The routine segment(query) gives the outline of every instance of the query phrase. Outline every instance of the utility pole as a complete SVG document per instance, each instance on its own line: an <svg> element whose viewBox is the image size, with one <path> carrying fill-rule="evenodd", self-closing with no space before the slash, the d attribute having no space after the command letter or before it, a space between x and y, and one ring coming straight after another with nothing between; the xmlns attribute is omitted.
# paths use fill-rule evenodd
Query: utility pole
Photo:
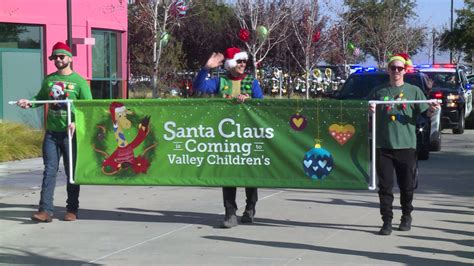
<svg viewBox="0 0 474 266"><path fill-rule="evenodd" d="M71 1L73 0L67 0L67 42L68 46L72 49L72 5Z"/></svg>
<svg viewBox="0 0 474 266"><path fill-rule="evenodd" d="M436 46L436 32L434 28L432 30L432 64L435 64L435 60Z"/></svg>
<svg viewBox="0 0 474 266"><path fill-rule="evenodd" d="M453 30L453 18L454 8L453 1L455 0L451 0L451 11L450 28L451 33ZM453 55L452 50L451 48L450 50L450 64L452 64Z"/></svg>

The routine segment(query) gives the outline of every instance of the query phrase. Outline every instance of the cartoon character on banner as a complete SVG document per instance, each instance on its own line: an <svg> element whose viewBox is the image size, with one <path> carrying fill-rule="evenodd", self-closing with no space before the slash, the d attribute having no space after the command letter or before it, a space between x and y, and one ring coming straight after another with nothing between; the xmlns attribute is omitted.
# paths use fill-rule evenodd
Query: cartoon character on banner
<svg viewBox="0 0 474 266"><path fill-rule="evenodd" d="M65 92L65 84L62 82L57 82L55 83L51 83L50 86L50 90L51 90L49 95L51 99L56 100L64 100L68 98L69 97L69 93ZM66 103L53 103L50 105L52 110L66 109Z"/></svg>
<svg viewBox="0 0 474 266"><path fill-rule="evenodd" d="M150 128L149 124L150 120L150 116L145 116L138 125L138 132L132 142L128 143L126 137L126 131L130 129L133 123L126 116L134 114L127 109L122 103L116 102L112 102L109 107L116 144L117 146L114 152L109 156L107 152L100 150L94 145L95 151L105 156L105 158L102 163L102 172L107 175L114 175L123 170L131 169L135 174L146 173L151 163L144 157L145 153L156 146L158 144L155 143L146 148L141 155L135 156L134 154L134 150L145 141L150 132ZM97 136L99 140L105 137L106 130L104 126L96 126L101 130Z"/></svg>

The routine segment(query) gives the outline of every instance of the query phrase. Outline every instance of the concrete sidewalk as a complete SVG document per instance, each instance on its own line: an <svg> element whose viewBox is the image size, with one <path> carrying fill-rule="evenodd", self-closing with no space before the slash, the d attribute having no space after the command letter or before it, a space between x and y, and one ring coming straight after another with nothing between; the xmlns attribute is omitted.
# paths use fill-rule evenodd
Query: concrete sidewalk
<svg viewBox="0 0 474 266"><path fill-rule="evenodd" d="M0 164L0 263L7 265L18 264L51 265L382 265L474 265L474 225L473 212L472 177L453 174L442 165L453 155L447 151L435 154L430 160L420 164L420 188L415 195L414 225L411 232L394 231L391 236L377 236L381 222L379 214L377 193L370 191L271 189L260 189L255 223L251 225L240 225L231 229L220 229L219 224L223 217L221 188L181 187L81 186L79 221L71 222L62 221L66 197L64 173L59 176L55 196L55 218L51 224L36 224L28 218L37 207L43 165L41 159L36 159ZM245 194L243 189L238 189L239 217L244 206ZM396 206L394 226L398 226L401 213ZM467 164L472 164L472 157L463 157ZM397 194L393 205L398 206L399 198Z"/></svg>

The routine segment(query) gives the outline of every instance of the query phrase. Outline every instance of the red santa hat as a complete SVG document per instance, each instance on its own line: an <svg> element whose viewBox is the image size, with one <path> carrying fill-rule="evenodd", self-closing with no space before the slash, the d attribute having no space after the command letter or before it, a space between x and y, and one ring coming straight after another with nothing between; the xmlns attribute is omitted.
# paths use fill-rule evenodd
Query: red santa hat
<svg viewBox="0 0 474 266"><path fill-rule="evenodd" d="M51 55L49 56L49 60L54 60L54 56L58 54L62 54L72 57L72 51L70 47L64 43L60 42L58 42L53 46Z"/></svg>
<svg viewBox="0 0 474 266"><path fill-rule="evenodd" d="M226 70L229 70L237 66L237 60L248 60L248 56L246 52L242 51L238 48L234 47L233 47L226 49L226 50L224 54L226 60L224 66Z"/></svg>
<svg viewBox="0 0 474 266"><path fill-rule="evenodd" d="M109 109L113 123L116 123L116 114L119 113L124 113L126 112L126 108L124 105L124 104L117 102L112 102L109 107Z"/></svg>

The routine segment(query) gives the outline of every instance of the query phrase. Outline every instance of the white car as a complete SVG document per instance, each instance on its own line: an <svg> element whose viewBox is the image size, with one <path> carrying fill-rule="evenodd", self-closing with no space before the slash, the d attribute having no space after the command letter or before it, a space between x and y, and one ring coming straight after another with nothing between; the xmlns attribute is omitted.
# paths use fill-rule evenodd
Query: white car
<svg viewBox="0 0 474 266"><path fill-rule="evenodd" d="M418 65L414 67L429 77L432 84L431 89L431 98L434 98L442 100L441 109L441 128L451 128L454 134L463 134L465 127L465 118L469 116L472 112L473 98L471 85L468 81L464 69L451 64L447 64L443 65Z"/></svg>

